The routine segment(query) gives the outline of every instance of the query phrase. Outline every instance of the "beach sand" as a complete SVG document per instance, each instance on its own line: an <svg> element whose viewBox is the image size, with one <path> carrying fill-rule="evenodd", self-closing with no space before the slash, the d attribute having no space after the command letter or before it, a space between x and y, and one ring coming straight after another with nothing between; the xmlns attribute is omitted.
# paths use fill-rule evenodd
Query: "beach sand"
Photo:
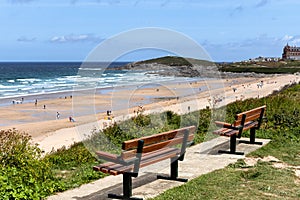
<svg viewBox="0 0 300 200"><path fill-rule="evenodd" d="M0 122L2 130L13 128L30 134L35 142L46 152L81 141L95 129L101 129L113 122L127 119L143 109L145 114L170 110L176 113L181 114L201 109L207 107L218 107L242 99L263 97L269 95L275 90L279 90L286 85L291 84L300 80L300 76L294 75L273 75L275 76L257 77L231 78L226 78L218 80L212 80L176 83L172 82L157 84L116 88L105 94L100 94L94 91L80 92L76 92L71 96L66 96L45 100L40 100L36 106L32 101L26 103L26 98L22 104L13 104L0 107ZM105 120L106 110L111 110L115 120ZM69 115L74 118L75 122L69 122ZM59 119L56 119L58 111L60 114ZM260 88L260 83L263 83Z"/></svg>

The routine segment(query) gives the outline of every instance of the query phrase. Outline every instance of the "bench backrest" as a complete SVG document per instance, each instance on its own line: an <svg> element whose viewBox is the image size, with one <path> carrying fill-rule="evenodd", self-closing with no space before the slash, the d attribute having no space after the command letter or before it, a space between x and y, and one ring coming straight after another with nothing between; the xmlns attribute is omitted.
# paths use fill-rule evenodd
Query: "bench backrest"
<svg viewBox="0 0 300 200"><path fill-rule="evenodd" d="M169 131L149 136L146 136L141 138L129 140L122 143L122 148L123 152L122 152L121 156L123 159L127 159L136 156L137 150L139 146L139 141L143 140L143 152L141 153L146 153L173 146L173 145L182 144L187 145L186 143L192 142L194 138L194 133L197 127L193 126L189 126L191 127L187 127ZM185 147L180 148L184 148L184 152L185 151Z"/></svg>
<svg viewBox="0 0 300 200"><path fill-rule="evenodd" d="M258 125L257 126L259 127L262 121L263 116L266 109L266 105L259 107L251 110L240 113L235 116L235 120L234 125L236 127L242 125L242 126L246 123L252 121L258 121Z"/></svg>

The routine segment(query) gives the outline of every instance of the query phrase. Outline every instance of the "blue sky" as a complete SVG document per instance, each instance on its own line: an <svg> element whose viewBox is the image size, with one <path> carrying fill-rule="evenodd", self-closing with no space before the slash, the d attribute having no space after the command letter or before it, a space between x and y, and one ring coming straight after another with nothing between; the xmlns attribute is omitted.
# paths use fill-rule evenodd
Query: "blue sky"
<svg viewBox="0 0 300 200"><path fill-rule="evenodd" d="M64 0L0 0L0 61L83 61L98 44L108 38L128 30L146 27L156 27L170 29L184 34L199 43L209 54L214 61L237 61L262 56L280 57L285 43L300 46L300 16L299 12L300 0L209 0L205 1L197 0ZM150 53L146 51L138 54L123 56L121 60L131 61L136 60L141 60L163 55L163 53Z"/></svg>

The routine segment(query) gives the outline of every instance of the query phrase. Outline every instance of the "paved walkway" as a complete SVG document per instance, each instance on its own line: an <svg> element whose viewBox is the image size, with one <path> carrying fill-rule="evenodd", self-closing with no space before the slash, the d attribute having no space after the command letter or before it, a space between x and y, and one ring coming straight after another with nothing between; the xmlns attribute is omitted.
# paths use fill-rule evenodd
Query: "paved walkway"
<svg viewBox="0 0 300 200"><path fill-rule="evenodd" d="M219 154L216 152L220 149L226 149L229 145L229 138L223 137L219 137L217 138L188 148L184 161L179 163L179 176L183 178L187 178L190 180L199 176L224 167L237 161L237 160L246 157L241 155ZM169 161L164 161L141 169L138 177L133 179L133 196L147 198L155 197L164 191L171 188L184 184L180 182L156 179L156 174L169 174ZM109 176L91 183L83 185L78 188L66 191L50 197L46 200L101 200L108 199L106 194L111 193L122 194L122 175L117 176ZM243 143L237 145L237 151L243 151L247 154L261 147L262 146L257 145L241 144ZM257 139L257 141L262 141L264 146L270 140Z"/></svg>

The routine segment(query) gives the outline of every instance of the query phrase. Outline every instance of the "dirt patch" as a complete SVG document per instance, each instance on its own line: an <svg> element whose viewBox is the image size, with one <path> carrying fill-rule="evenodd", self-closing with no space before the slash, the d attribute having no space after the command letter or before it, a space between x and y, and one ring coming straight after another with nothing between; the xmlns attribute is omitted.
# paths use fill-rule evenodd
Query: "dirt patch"
<svg viewBox="0 0 300 200"><path fill-rule="evenodd" d="M265 162L282 162L280 160L275 157L271 156L266 156L268 157L264 157L263 159L260 159Z"/></svg>
<svg viewBox="0 0 300 200"><path fill-rule="evenodd" d="M295 172L295 174L297 178L295 181L295 184L300 185L300 169L296 169ZM297 167L300 168L300 166Z"/></svg>
<svg viewBox="0 0 300 200"><path fill-rule="evenodd" d="M266 156L268 157L260 158L246 157L244 160L245 164L250 167L252 167L256 165L258 161L269 162L273 162L273 167L280 169L286 169L288 168L294 171L297 178L296 183L299 184L300 182L300 166L294 166L288 165L288 164L283 162L275 157L271 156Z"/></svg>
<svg viewBox="0 0 300 200"><path fill-rule="evenodd" d="M280 160L275 157L271 156L266 156L268 157L260 158L247 157L244 159L244 163L245 162L247 166L252 166L256 165L258 161L269 162L273 162L278 163L276 162L281 162Z"/></svg>
<svg viewBox="0 0 300 200"><path fill-rule="evenodd" d="M245 164L248 166L253 166L257 164L258 160L258 158L256 158L246 157L244 160Z"/></svg>
<svg viewBox="0 0 300 200"><path fill-rule="evenodd" d="M273 167L280 169L285 169L290 167L288 164L284 163L275 163L274 162Z"/></svg>
<svg viewBox="0 0 300 200"><path fill-rule="evenodd" d="M269 193L263 193L263 195L270 197L279 197L275 194Z"/></svg>

